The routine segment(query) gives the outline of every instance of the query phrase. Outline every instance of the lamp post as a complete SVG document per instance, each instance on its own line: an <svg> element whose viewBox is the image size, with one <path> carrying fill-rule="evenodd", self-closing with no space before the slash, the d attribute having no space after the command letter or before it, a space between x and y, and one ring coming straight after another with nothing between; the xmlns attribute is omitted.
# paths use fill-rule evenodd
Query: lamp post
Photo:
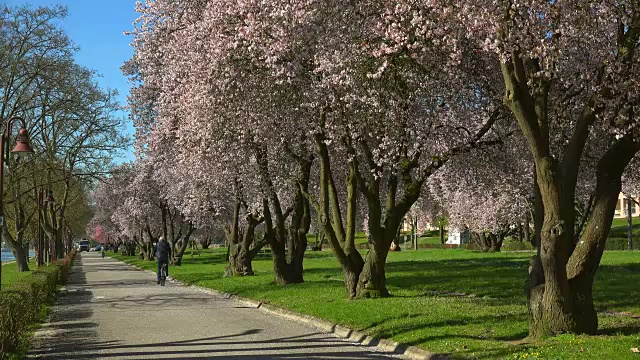
<svg viewBox="0 0 640 360"><path fill-rule="evenodd" d="M24 119L20 117L13 117L8 120L4 134L0 138L0 228L0 239L4 238L4 218L3 195L4 175L5 153L5 149L8 145L8 141L11 135L11 130L13 122L17 120L21 121L22 128L19 131L16 147L10 152L19 155L25 155L34 152L30 145L28 133L26 129L26 123ZM2 260L0 255L0 289L1 291L2 268ZM0 247L0 252L1 254L1 246ZM0 246L2 242L0 241Z"/></svg>
<svg viewBox="0 0 640 360"><path fill-rule="evenodd" d="M43 253L42 228L42 213L41 213L43 197L43 193L42 189L37 189L37 195L36 199L37 203L38 225L37 229L37 244L36 263L37 267L42 266L44 262Z"/></svg>
<svg viewBox="0 0 640 360"><path fill-rule="evenodd" d="M55 262L55 234L53 235L49 241L49 258L50 264L56 263ZM53 196L53 191L48 189L47 193L47 197L45 199L45 204L49 205L49 210L51 214L54 214L54 210L55 200ZM52 215L52 219L54 216L56 215ZM53 224L52 227L53 229Z"/></svg>

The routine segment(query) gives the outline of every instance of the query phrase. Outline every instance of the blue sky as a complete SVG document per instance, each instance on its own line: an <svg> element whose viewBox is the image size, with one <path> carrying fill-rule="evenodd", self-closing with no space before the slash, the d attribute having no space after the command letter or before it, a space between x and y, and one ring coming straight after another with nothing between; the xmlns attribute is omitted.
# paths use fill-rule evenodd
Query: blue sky
<svg viewBox="0 0 640 360"><path fill-rule="evenodd" d="M61 24L71 39L81 50L75 55L78 63L96 71L100 76L98 80L102 87L118 90L121 105L126 105L126 100L129 90L129 85L125 76L121 73L120 68L132 55L133 51L130 45L132 37L124 35L124 31L131 30L133 21L138 17L134 9L136 0L5 0L4 3L10 6L23 5L42 6L59 4L68 7L69 15ZM118 159L119 162L134 159L132 150L122 159ZM133 135L133 127L127 117L127 132ZM126 117L126 112L121 115Z"/></svg>

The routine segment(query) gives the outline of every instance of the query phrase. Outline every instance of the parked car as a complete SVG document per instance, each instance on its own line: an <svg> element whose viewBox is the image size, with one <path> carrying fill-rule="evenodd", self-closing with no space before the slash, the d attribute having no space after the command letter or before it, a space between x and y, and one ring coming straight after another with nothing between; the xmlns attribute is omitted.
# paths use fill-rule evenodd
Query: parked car
<svg viewBox="0 0 640 360"><path fill-rule="evenodd" d="M102 246L101 245L97 245L91 250L93 251L100 252L102 248Z"/></svg>
<svg viewBox="0 0 640 360"><path fill-rule="evenodd" d="M81 240L80 240L79 244L78 249L80 252L84 251L88 251L87 252L90 250L90 242L87 240L83 240L85 239Z"/></svg>

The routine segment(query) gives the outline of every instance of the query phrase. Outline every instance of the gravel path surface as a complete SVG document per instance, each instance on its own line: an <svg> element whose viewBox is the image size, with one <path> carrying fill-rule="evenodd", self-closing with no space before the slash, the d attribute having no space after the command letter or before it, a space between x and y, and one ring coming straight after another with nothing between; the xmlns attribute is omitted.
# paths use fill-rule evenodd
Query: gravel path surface
<svg viewBox="0 0 640 360"><path fill-rule="evenodd" d="M170 283L163 287L156 285L154 276L110 258L102 259L98 253L82 253L77 257L66 292L54 307L50 319L36 334L33 350L28 354L31 359L285 359L395 359L400 357L384 353L375 348L358 345L295 322L271 315L234 301L206 294L196 290Z"/></svg>

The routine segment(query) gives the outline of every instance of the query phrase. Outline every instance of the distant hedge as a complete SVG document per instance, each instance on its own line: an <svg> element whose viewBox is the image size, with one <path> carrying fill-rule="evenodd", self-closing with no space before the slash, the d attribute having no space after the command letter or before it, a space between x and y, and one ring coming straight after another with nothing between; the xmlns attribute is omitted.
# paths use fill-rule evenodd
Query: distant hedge
<svg viewBox="0 0 640 360"><path fill-rule="evenodd" d="M5 285L0 292L0 360L6 359L12 353L18 351L21 340L30 325L39 321L42 307L43 305L52 303L57 288L66 282L75 256L75 250L67 258L60 260L54 265L38 269L29 276L9 285Z"/></svg>
<svg viewBox="0 0 640 360"><path fill-rule="evenodd" d="M605 250L628 250L628 240L625 236L624 238L620 237L609 237L606 241L605 246ZM635 236L632 240L632 244L633 250L640 250L640 238L635 238Z"/></svg>

